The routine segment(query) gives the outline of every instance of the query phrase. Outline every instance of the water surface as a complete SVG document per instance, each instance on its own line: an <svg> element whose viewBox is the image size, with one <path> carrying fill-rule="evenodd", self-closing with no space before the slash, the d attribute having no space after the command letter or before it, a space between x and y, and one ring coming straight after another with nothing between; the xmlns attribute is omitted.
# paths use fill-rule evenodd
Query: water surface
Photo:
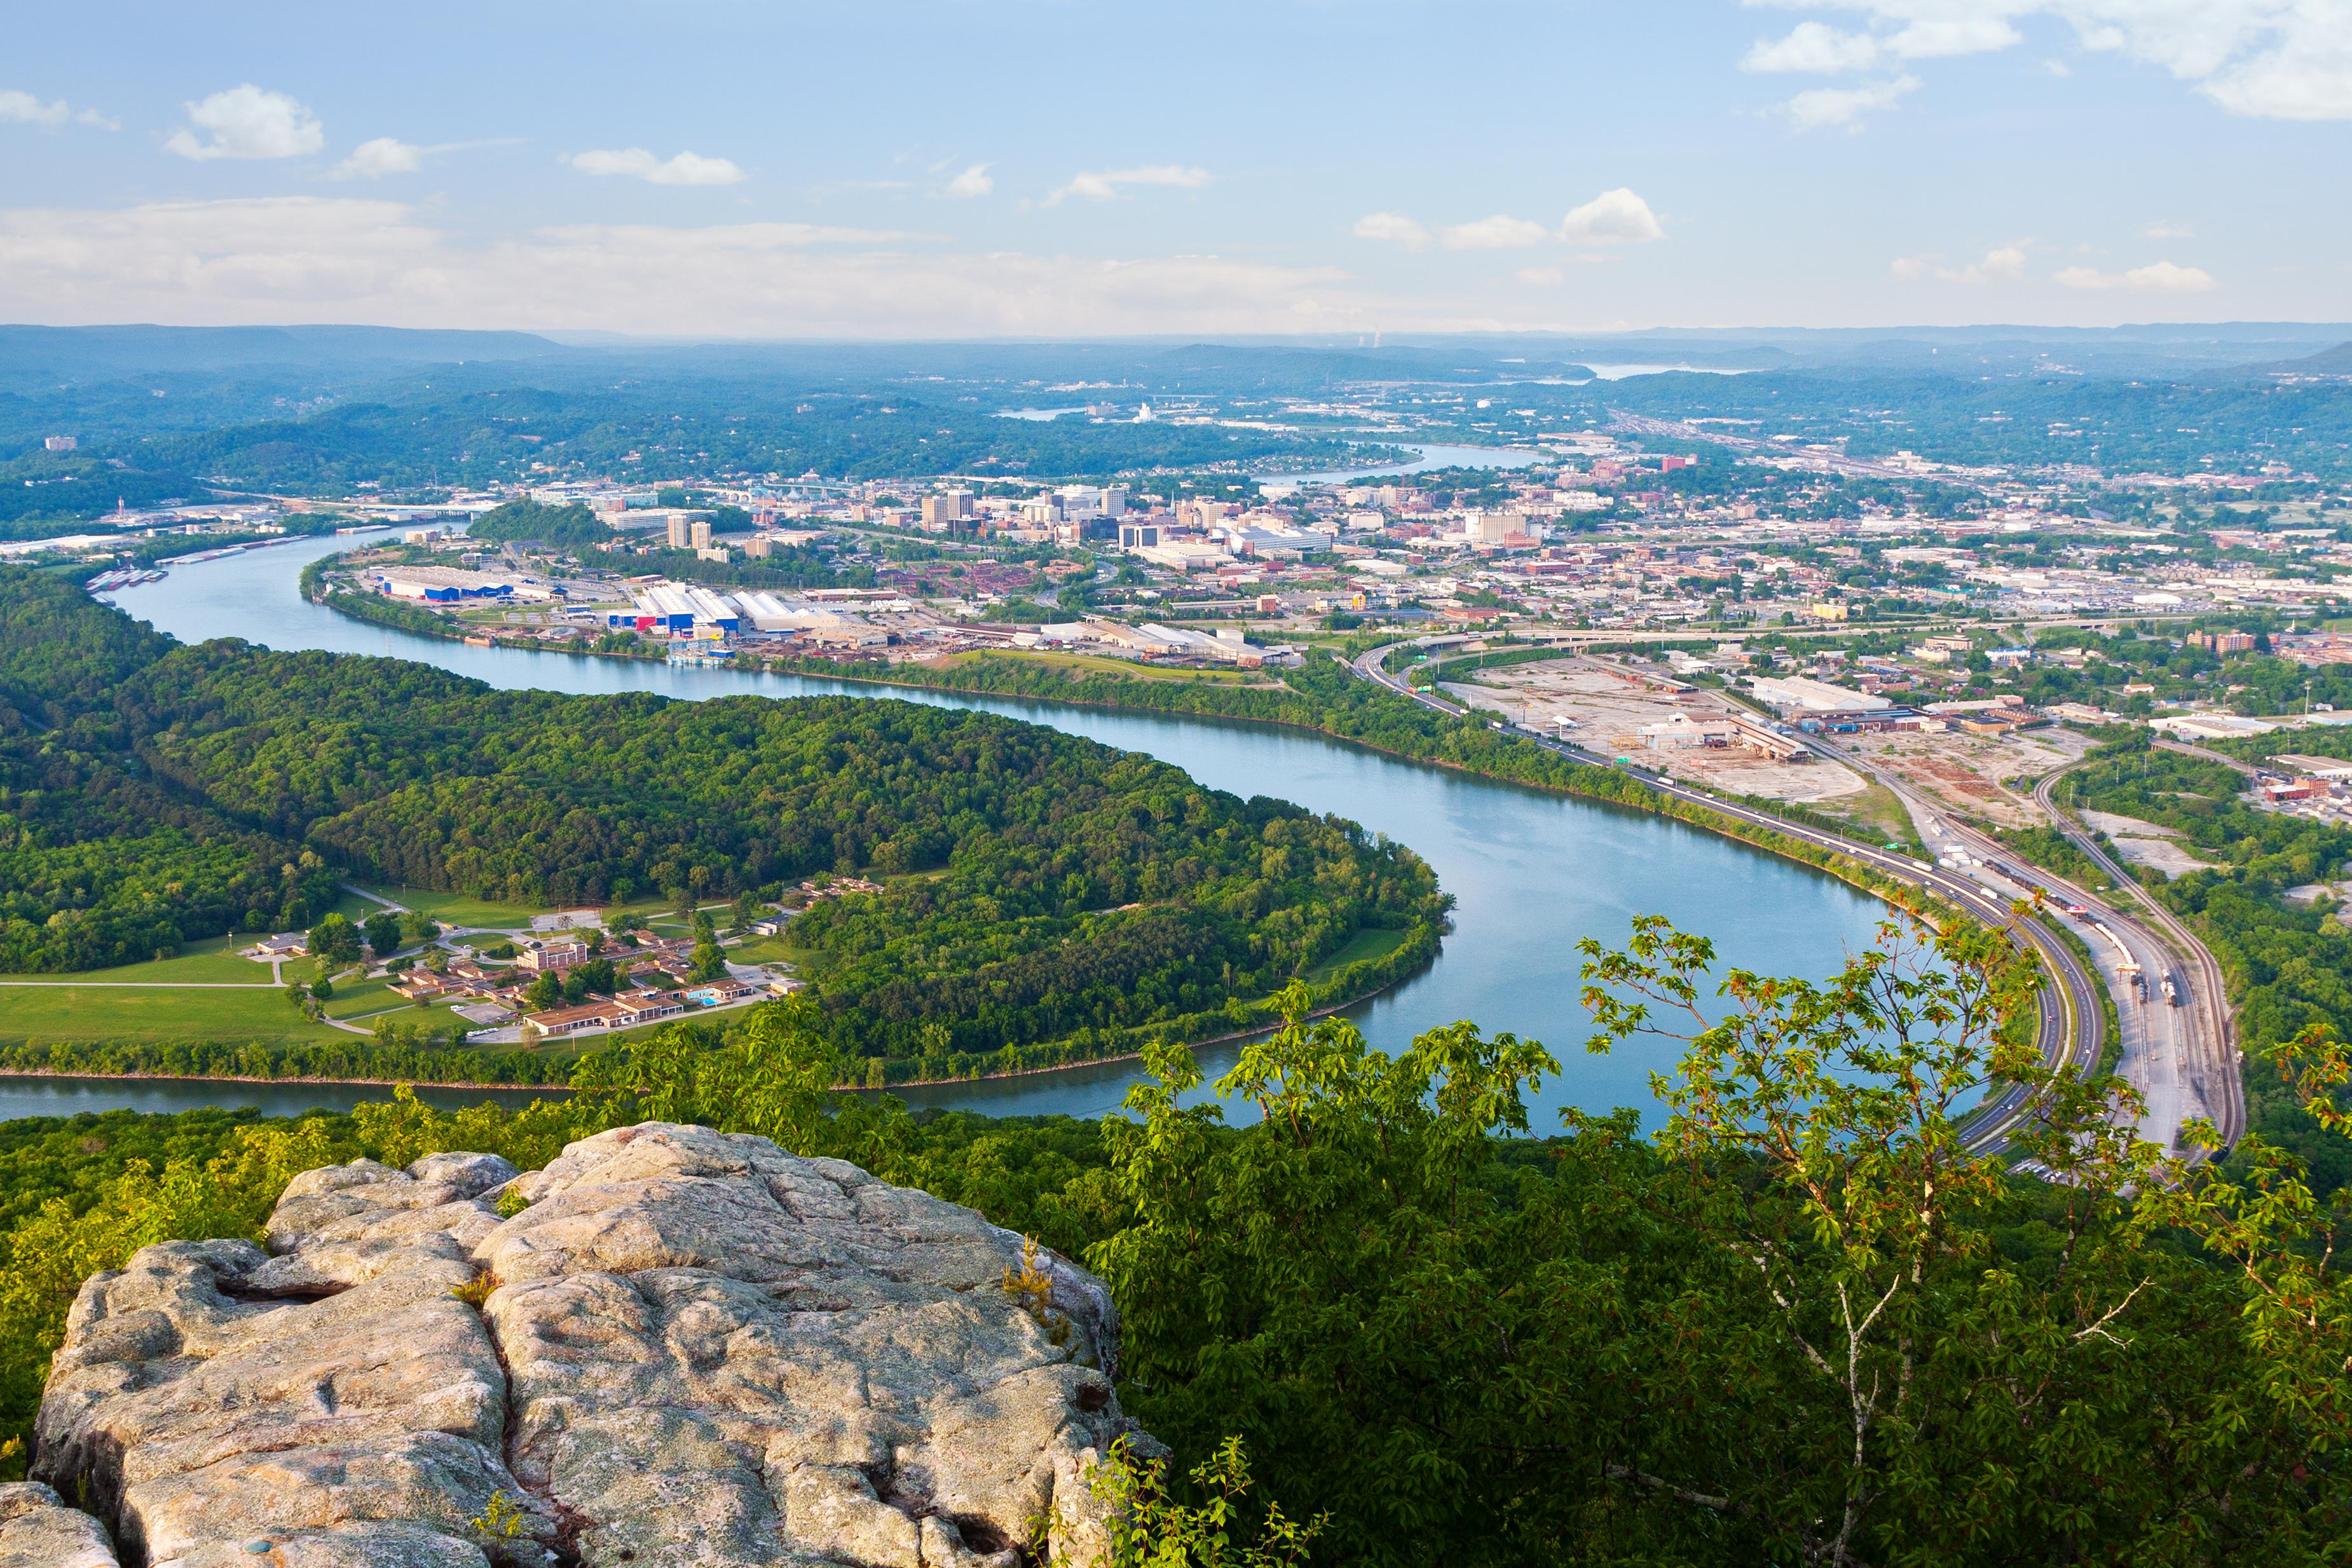
<svg viewBox="0 0 2352 1568"><path fill-rule="evenodd" d="M183 568L115 597L123 609L186 642L234 635L279 649L319 649L422 660L501 687L581 693L650 691L690 700L746 694L780 697L824 692L1003 713L1170 761L1211 788L1277 797L1353 820L1408 844L1428 860L1458 906L1441 956L1423 973L1350 1011L1375 1047L1398 1051L1421 1031L1462 1019L1545 1041L1564 1069L1537 1094L1538 1129L1553 1127L1560 1107L1653 1106L1647 1075L1672 1064L1672 1047L1638 1047L1595 1058L1581 1049L1590 1027L1578 1000L1580 937L1621 944L1635 914L1657 913L1714 938L1726 964L1822 977L1870 942L1882 906L1832 878L1670 821L1399 761L1307 734L1257 726L890 689L801 677L488 648L419 637L350 619L300 599L295 580L307 559L349 546L350 540L306 539ZM1089 1116L1117 1108L1137 1066L1113 1062L1047 1074L905 1092L910 1101L1011 1113L1061 1112ZM153 1104L158 1094L200 1093L211 1103L254 1103L257 1085L154 1086L149 1082L121 1085L116 1104ZM1202 1052L1212 1074L1233 1058L1229 1049Z"/></svg>

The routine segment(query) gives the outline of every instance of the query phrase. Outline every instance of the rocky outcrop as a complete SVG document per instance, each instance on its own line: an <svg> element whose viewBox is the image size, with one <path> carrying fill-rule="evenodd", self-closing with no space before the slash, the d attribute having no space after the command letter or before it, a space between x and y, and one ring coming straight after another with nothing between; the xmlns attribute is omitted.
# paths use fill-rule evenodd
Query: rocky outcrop
<svg viewBox="0 0 2352 1568"><path fill-rule="evenodd" d="M99 1522L86 1513L66 1507L52 1488L37 1483L0 1484L0 1568L118 1568L116 1557Z"/></svg>
<svg viewBox="0 0 2352 1568"><path fill-rule="evenodd" d="M491 1155L435 1155L401 1172L366 1161L307 1173L289 1185L268 1227L267 1242L165 1243L84 1284L40 1412L34 1470L111 1522L125 1563L175 1568L483 1568L487 1564L863 1565L886 1568L1008 1568L1026 1557L1087 1563L1105 1549L1106 1511L1087 1476L1120 1436L1157 1451L1117 1409L1117 1319L1101 1281L955 1205L884 1183L845 1163L787 1155L764 1139L652 1123L577 1142L544 1170L522 1176Z"/></svg>

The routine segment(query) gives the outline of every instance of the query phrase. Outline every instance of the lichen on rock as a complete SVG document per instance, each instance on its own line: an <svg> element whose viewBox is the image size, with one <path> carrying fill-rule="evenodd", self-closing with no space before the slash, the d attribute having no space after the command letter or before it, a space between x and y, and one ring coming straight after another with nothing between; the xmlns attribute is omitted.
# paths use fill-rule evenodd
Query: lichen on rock
<svg viewBox="0 0 2352 1568"><path fill-rule="evenodd" d="M296 1568L666 1565L869 1564L878 1568L1006 1568L1025 1559L1091 1563L1107 1544L1106 1508L1087 1478L1121 1436L1156 1452L1117 1407L1117 1316L1101 1281L960 1207L834 1160L793 1157L762 1138L647 1123L576 1142L543 1171L520 1176L494 1155L432 1155L402 1173L368 1161L306 1173L289 1186L267 1228L268 1249L243 1242L165 1243L84 1284L40 1413L34 1469L111 1522L126 1564L200 1568L233 1563ZM1042 1301L1003 1282L1041 1266L1053 1282Z"/></svg>

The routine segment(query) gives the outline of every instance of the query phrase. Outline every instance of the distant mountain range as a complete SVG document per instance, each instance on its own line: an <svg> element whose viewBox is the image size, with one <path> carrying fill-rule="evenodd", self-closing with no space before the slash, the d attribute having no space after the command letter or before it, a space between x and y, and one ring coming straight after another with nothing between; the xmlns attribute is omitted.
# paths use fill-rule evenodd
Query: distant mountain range
<svg viewBox="0 0 2352 1568"><path fill-rule="evenodd" d="M323 369L371 364L385 366L540 359L572 351L531 333L408 329L358 326L199 328L145 325L65 327L0 325L0 383L18 384L101 380L144 372L212 372L249 369Z"/></svg>
<svg viewBox="0 0 2352 1568"><path fill-rule="evenodd" d="M604 382L616 371L633 377L841 386L922 376L1015 384L1118 385L1152 396L1186 390L1313 395L1349 383L1385 382L1499 385L1537 381L1581 382L1638 367L1711 371L2007 375L2060 372L2111 377L2334 373L2352 360L2352 325L2253 322L2066 329L1996 325L1959 328L1815 329L1664 329L1617 334L1513 333L1265 338L910 342L677 340L586 333L424 330L333 325L245 328L0 326L0 390L38 396L146 375L289 384L345 395L459 364L487 367L462 378L468 385L531 384L551 390Z"/></svg>

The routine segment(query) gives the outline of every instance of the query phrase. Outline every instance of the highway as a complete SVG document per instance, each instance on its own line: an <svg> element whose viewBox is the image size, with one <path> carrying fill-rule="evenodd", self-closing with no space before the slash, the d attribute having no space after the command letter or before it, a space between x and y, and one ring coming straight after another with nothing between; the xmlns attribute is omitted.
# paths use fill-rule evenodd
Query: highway
<svg viewBox="0 0 2352 1568"><path fill-rule="evenodd" d="M2185 989L2174 1046L2176 1082L2169 1083L2160 1066L2142 1090L2153 1102L2157 1093L2176 1092L2184 1103L2174 1125L2188 1114L2201 1114L2213 1122L2226 1148L2234 1145L2246 1129L2242 1054L2236 1045L2231 1014L2219 962L2184 925L2125 872L2085 829L2054 801L2054 788L2065 768L2045 775L2035 786L2033 798L2058 830L2108 876L2115 888L2125 890L2166 940L2160 943L2137 919L2120 922L2140 930L2152 952L2178 972ZM2167 749L2187 750L2244 769L2243 763L2195 748L2167 746ZM2062 882L2050 873L2037 873L2051 883ZM2155 988L2159 983L2151 972L2148 984Z"/></svg>
<svg viewBox="0 0 2352 1568"><path fill-rule="evenodd" d="M1670 780L1506 721L1493 721L1497 729L1582 763L1612 767L1634 775L1658 792L1801 841L1832 850L1893 880L1930 892L1992 925L2004 926L2035 949L2043 968L2038 1048L2045 1062L2060 1070L2084 1073L2095 1064L2105 1023L2093 980L2069 947L2037 920L2014 915L2010 897L1998 884L1960 876L1952 871L1805 826ZM2030 1110L2030 1096L2023 1087L2009 1087L1990 1096L1964 1119L1961 1132L1969 1148L1995 1154L2007 1147L2010 1134ZM1412 643L1400 641L1360 654L1349 666L1358 677L1379 684L1436 711L1458 716L1465 711L1436 695L1415 691L1383 667L1389 654Z"/></svg>
<svg viewBox="0 0 2352 1568"><path fill-rule="evenodd" d="M2210 955L2173 922L2178 951L2137 915L2054 873L2022 860L2015 852L1920 796L1907 779L1864 756L1814 739L1814 750L1871 778L1896 795L1939 862L1958 861L2023 897L2042 896L2051 920L2067 926L2092 954L2097 976L2116 1003L2121 1054L2116 1071L2140 1093L2144 1106L2137 1124L2140 1136L2168 1150L2178 1146L2182 1124L2200 1116L2211 1118L2232 1141L2242 1124L2242 1087L2236 1071L2234 1051L2212 1047L2215 1026L2208 1001L2222 996L2217 965L2204 974L2182 954ZM2036 790L2036 801L2062 830L2076 836L2046 794L2054 774ZM2099 861L2118 888L2137 887L2101 855ZM2227 1057L2229 1070L2218 1082L2210 1065ZM2168 1000L2163 987L2172 977L2179 1005Z"/></svg>

